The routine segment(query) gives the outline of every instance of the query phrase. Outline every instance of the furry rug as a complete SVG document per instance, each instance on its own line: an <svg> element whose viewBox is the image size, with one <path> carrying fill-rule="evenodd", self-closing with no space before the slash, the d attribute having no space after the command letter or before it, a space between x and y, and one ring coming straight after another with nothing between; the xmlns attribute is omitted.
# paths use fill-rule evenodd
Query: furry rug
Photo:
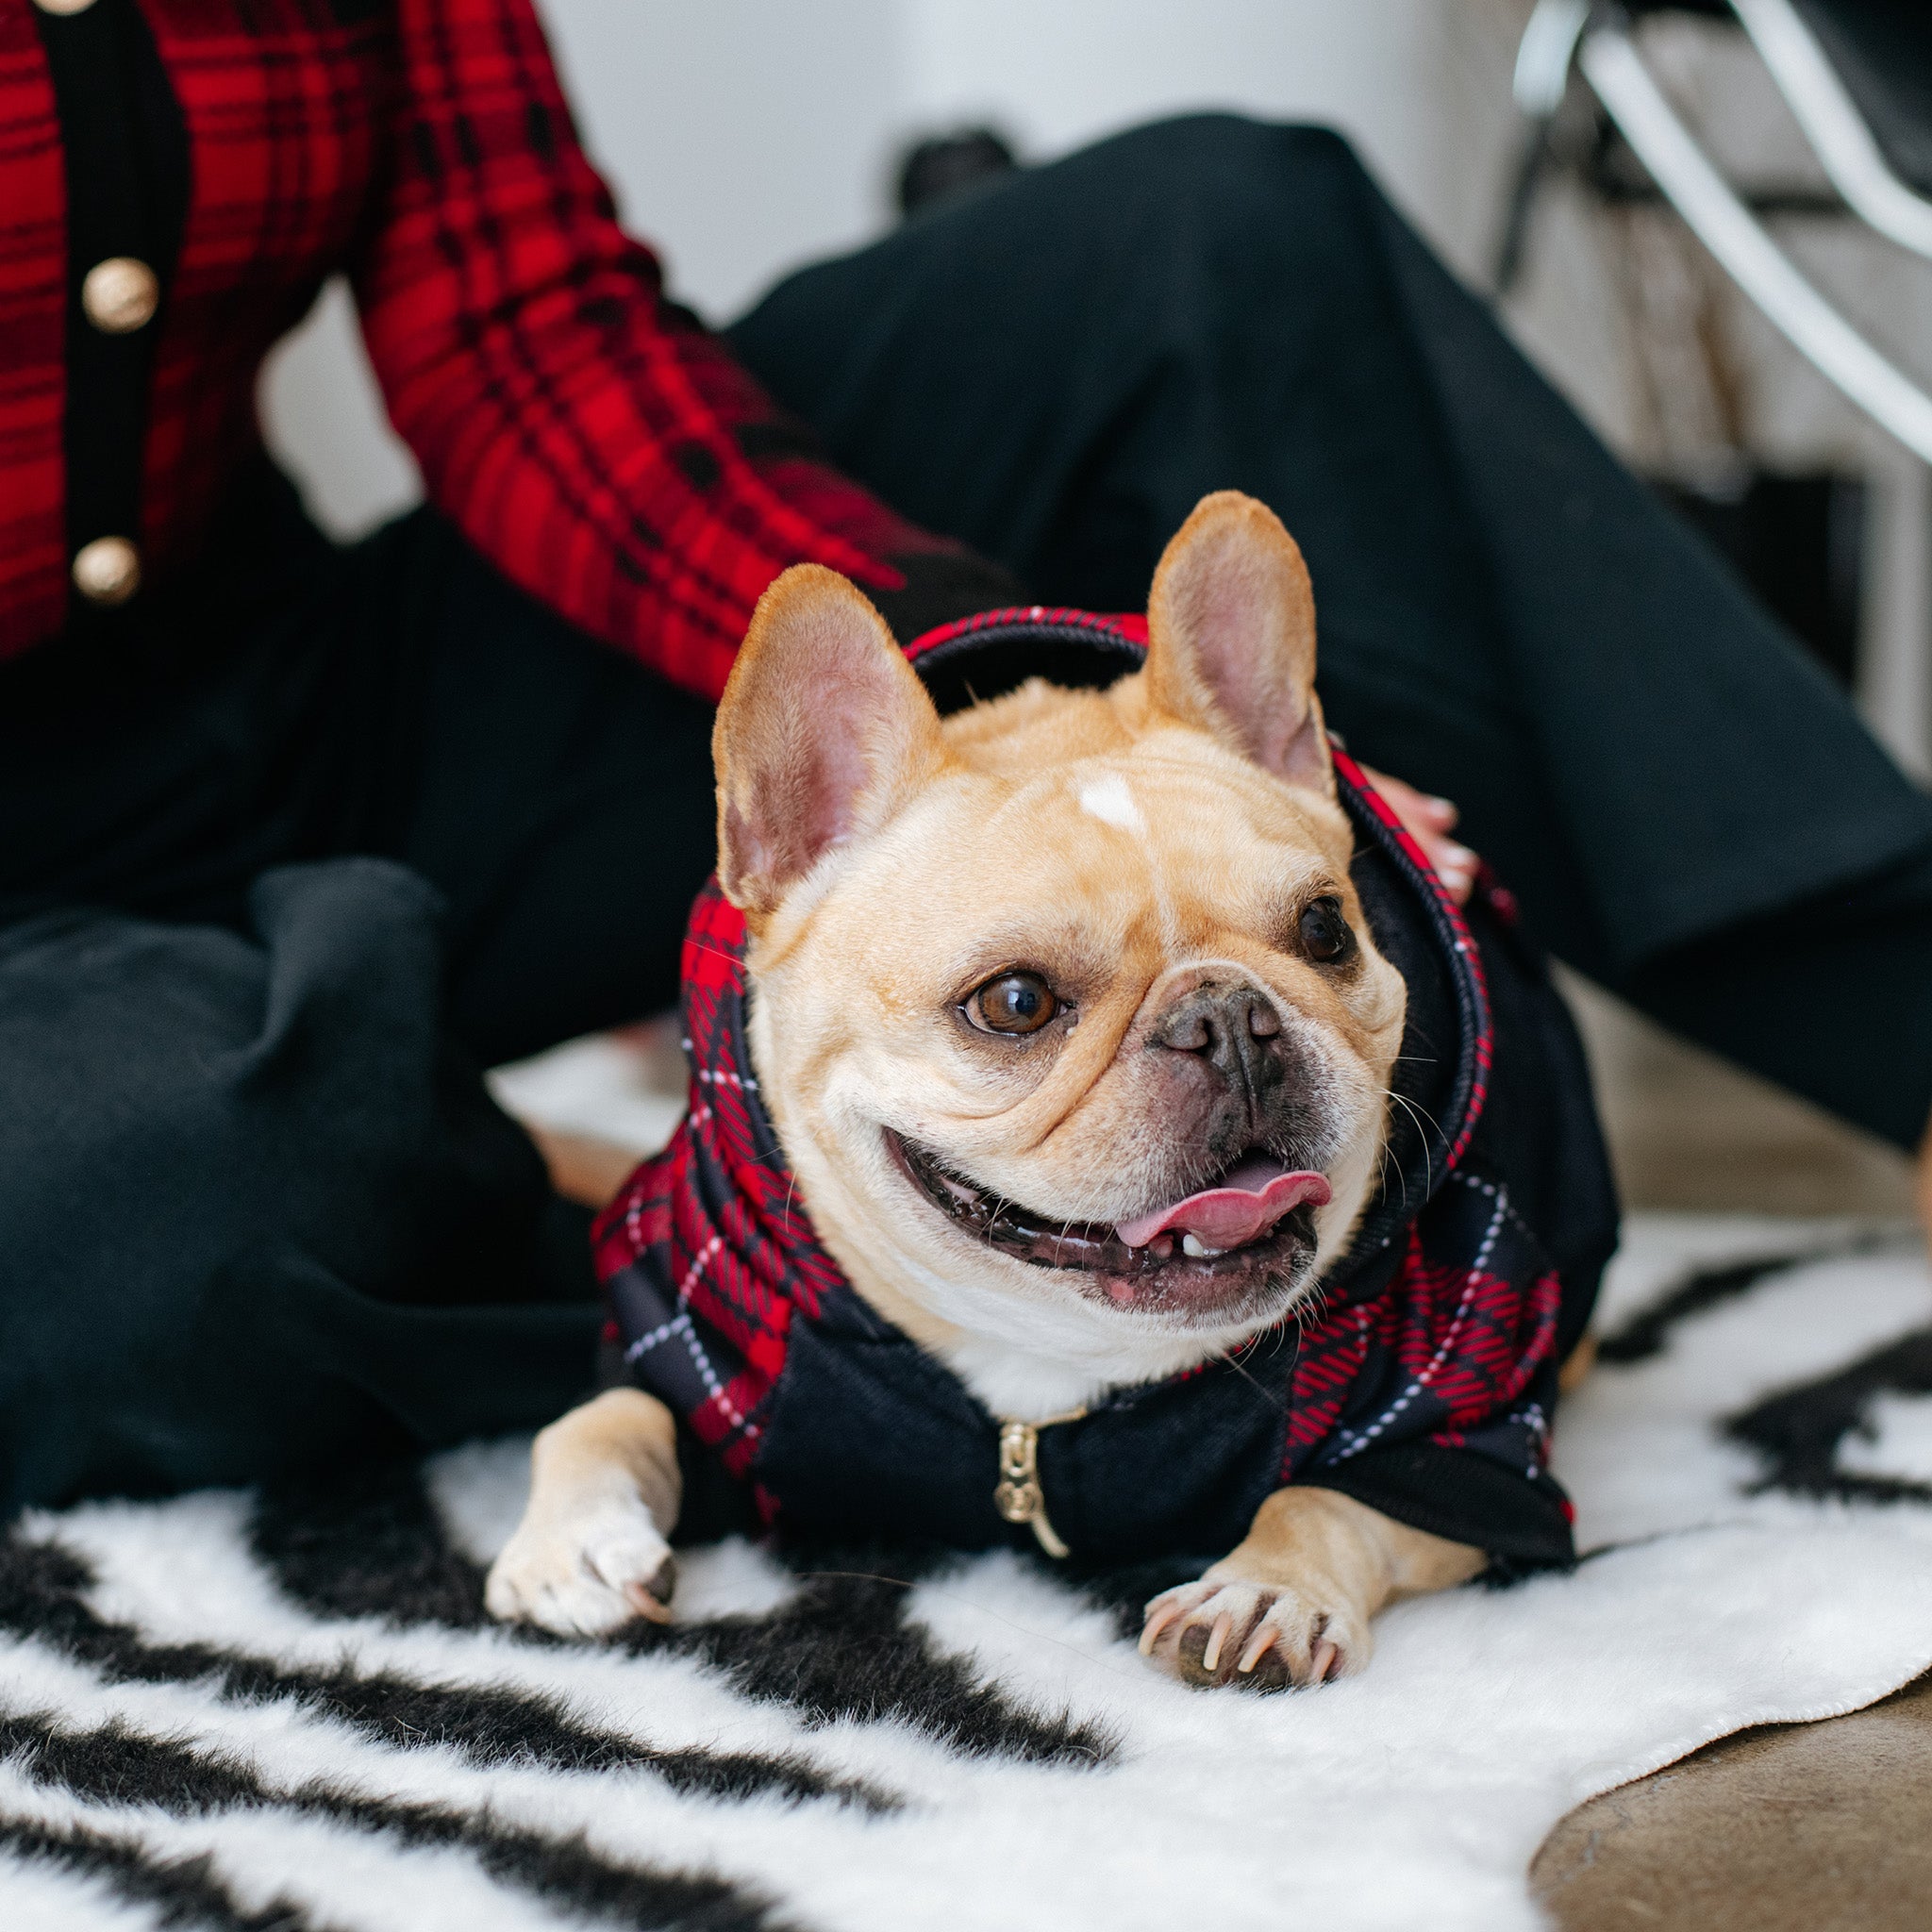
<svg viewBox="0 0 1932 1932"><path fill-rule="evenodd" d="M590 1647L498 1631L480 1618L479 1571L521 1504L521 1445L494 1444L296 1494L211 1494L25 1518L0 1550L0 1923L11 1932L197 1925L280 1932L528 1932L554 1926L795 1927L857 1932L919 1927L1507 1928L1537 1924L1523 1875L1540 1839L1570 1806L1743 1725L1840 1713L1883 1695L1932 1663L1932 1280L1908 1244L1840 1227L1639 1221L1609 1289L1605 1360L1559 1421L1559 1470L1577 1499L1584 1561L1573 1574L1407 1604L1384 1617L1368 1675L1301 1695L1195 1694L1151 1674L1128 1635L1147 1577L1070 1581L1040 1558L774 1554L739 1543L687 1554L675 1625Z"/></svg>

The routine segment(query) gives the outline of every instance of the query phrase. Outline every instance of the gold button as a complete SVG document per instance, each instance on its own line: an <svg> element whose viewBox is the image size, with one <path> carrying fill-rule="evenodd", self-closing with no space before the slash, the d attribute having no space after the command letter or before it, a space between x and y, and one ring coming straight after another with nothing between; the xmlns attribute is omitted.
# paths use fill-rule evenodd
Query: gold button
<svg viewBox="0 0 1932 1932"><path fill-rule="evenodd" d="M57 16L72 16L86 11L95 0L36 0L36 5L45 13Z"/></svg>
<svg viewBox="0 0 1932 1932"><path fill-rule="evenodd" d="M126 602L140 588L142 570L139 551L134 543L124 537L108 536L92 541L75 555L72 567L73 581L82 596L93 604L111 607Z"/></svg>
<svg viewBox="0 0 1932 1932"><path fill-rule="evenodd" d="M137 331L153 318L160 296L158 278L149 265L132 257L112 257L99 262L87 274L82 286L82 305L89 321L103 333L117 335Z"/></svg>

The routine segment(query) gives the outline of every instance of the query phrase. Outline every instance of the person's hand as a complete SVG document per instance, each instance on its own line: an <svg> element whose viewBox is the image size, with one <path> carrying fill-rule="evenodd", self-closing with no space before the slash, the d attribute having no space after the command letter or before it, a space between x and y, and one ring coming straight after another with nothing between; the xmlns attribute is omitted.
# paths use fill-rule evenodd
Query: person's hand
<svg viewBox="0 0 1932 1932"><path fill-rule="evenodd" d="M1449 837L1458 821L1459 811L1451 800L1426 795L1403 781L1363 766L1366 775L1422 849L1457 905L1466 904L1472 891L1479 861L1476 854ZM1932 1178L1932 1166L1924 1171Z"/></svg>

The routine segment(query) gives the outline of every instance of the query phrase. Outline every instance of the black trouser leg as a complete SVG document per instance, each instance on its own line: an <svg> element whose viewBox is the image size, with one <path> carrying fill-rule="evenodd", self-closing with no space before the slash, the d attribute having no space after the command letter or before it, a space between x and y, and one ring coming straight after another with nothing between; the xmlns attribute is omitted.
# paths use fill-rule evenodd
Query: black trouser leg
<svg viewBox="0 0 1932 1932"><path fill-rule="evenodd" d="M437 897L419 877L386 860L345 858L275 870L255 885L246 934L90 909L50 914L0 933L0 1511L106 1491L149 1492L319 1465L554 1416L587 1383L596 1314L580 1302L536 1303L548 1182L528 1140L486 1100L473 1065L443 1032Z"/></svg>
<svg viewBox="0 0 1932 1932"><path fill-rule="evenodd" d="M711 708L569 626L491 572L445 525L420 515L389 535L400 557L360 558L352 622L372 662L401 658L416 662L392 804L359 839L410 865L444 895L449 974L447 1017L455 1035L487 1066L675 1005L686 914L713 863L715 811L710 758Z"/></svg>
<svg viewBox="0 0 1932 1932"><path fill-rule="evenodd" d="M1141 603L1160 547L1202 492L1241 487L1271 503L1302 542L1315 582L1327 711L1358 755L1463 804L1467 832L1513 884L1541 936L1563 958L1714 1044L1867 1124L1897 1136L1932 1105L1932 999L1898 1014L1901 958L1932 987L1932 894L1888 911L1896 942L1866 943L1864 919L1844 914L1796 979L1757 936L1773 913L1823 901L1932 850L1932 807L1887 760L1840 697L1709 554L1621 468L1411 235L1334 135L1205 117L1136 131L914 223L865 252L791 276L732 330L733 344L779 396L819 426L835 458L920 519L962 536L1019 572L1036 595L1130 608ZM1723 1025L1724 993L1743 979L1759 990L1760 1021Z"/></svg>

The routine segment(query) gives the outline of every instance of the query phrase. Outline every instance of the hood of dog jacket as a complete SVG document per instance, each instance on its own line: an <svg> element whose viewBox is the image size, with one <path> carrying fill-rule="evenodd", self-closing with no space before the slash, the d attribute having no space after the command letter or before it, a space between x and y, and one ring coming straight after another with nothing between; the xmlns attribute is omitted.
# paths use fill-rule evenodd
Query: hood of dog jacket
<svg viewBox="0 0 1932 1932"><path fill-rule="evenodd" d="M1004 1426L950 1370L866 1306L816 1238L762 1103L747 1048L743 922L711 880L694 904L682 958L682 1016L691 1077L688 1112L667 1148L641 1166L598 1222L592 1238L608 1304L602 1375L656 1393L679 1418L688 1484L681 1535L693 1540L753 1520L808 1540L932 1542L967 1550L1034 1540L1024 1523L1045 1505L1041 1541L1086 1568L1217 1557L1241 1540L1264 1497L1291 1480L1339 1489L1413 1525L1480 1546L1509 1570L1570 1560L1569 1506L1546 1470L1557 1363L1581 1331L1615 1236L1615 1202L1574 1029L1493 881L1464 917L1391 811L1338 745L1337 786L1358 836L1352 873L1378 947L1406 977L1409 1000L1384 1180L1345 1255L1289 1319L1226 1357L1110 1396L1078 1417L1033 1428ZM944 712L1041 675L1068 686L1105 686L1141 661L1145 622L1039 607L979 616L929 634L908 651Z"/></svg>

